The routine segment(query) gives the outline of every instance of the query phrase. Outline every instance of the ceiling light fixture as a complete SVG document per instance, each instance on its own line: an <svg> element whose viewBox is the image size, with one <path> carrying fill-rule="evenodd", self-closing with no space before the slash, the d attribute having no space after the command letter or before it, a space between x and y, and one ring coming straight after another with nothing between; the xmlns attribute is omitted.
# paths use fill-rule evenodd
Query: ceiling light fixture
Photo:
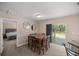
<svg viewBox="0 0 79 59"><path fill-rule="evenodd" d="M37 14L36 17L38 18L43 17L39 14Z"/></svg>
<svg viewBox="0 0 79 59"><path fill-rule="evenodd" d="M42 17L40 13L41 12L38 12L34 14L35 17L40 18Z"/></svg>

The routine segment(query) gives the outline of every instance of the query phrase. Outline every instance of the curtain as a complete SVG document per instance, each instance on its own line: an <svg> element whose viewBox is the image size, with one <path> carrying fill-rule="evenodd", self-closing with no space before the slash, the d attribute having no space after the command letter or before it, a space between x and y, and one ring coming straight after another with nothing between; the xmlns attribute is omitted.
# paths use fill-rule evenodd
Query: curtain
<svg viewBox="0 0 79 59"><path fill-rule="evenodd" d="M49 41L52 42L52 24L46 24L46 34L49 38Z"/></svg>

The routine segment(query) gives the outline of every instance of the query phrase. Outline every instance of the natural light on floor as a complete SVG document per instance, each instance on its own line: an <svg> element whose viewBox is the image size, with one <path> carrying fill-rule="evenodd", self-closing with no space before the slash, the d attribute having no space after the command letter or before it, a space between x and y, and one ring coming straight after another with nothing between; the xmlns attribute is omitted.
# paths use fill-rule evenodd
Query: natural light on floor
<svg viewBox="0 0 79 59"><path fill-rule="evenodd" d="M65 33L56 33L56 37L59 38L65 39L66 37Z"/></svg>

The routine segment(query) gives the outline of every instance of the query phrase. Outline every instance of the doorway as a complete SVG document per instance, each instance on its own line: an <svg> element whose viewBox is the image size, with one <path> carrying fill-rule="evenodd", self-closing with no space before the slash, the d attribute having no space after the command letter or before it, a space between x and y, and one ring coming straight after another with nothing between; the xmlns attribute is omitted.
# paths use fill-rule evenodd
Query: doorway
<svg viewBox="0 0 79 59"><path fill-rule="evenodd" d="M5 55L10 54L13 48L16 48L17 40L17 22L16 21L8 20L3 20L3 44L4 50L2 55Z"/></svg>
<svg viewBox="0 0 79 59"><path fill-rule="evenodd" d="M50 24L46 24L46 35L49 36L48 39L50 42L51 43L52 43L56 44L61 45L65 44L66 38L66 26L63 24L55 24L57 25Z"/></svg>
<svg viewBox="0 0 79 59"><path fill-rule="evenodd" d="M56 25L52 25L52 39L53 41L52 42L56 44L62 45L65 44L66 36L66 26L63 24L58 24Z"/></svg>

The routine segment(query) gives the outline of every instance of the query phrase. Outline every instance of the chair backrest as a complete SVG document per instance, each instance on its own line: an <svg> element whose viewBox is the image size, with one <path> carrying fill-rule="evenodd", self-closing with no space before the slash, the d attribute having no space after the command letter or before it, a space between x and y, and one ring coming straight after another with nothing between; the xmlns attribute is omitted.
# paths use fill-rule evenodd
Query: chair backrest
<svg viewBox="0 0 79 59"><path fill-rule="evenodd" d="M79 53L72 50L67 47L66 46L64 43L65 51L66 49L67 56L79 56Z"/></svg>

